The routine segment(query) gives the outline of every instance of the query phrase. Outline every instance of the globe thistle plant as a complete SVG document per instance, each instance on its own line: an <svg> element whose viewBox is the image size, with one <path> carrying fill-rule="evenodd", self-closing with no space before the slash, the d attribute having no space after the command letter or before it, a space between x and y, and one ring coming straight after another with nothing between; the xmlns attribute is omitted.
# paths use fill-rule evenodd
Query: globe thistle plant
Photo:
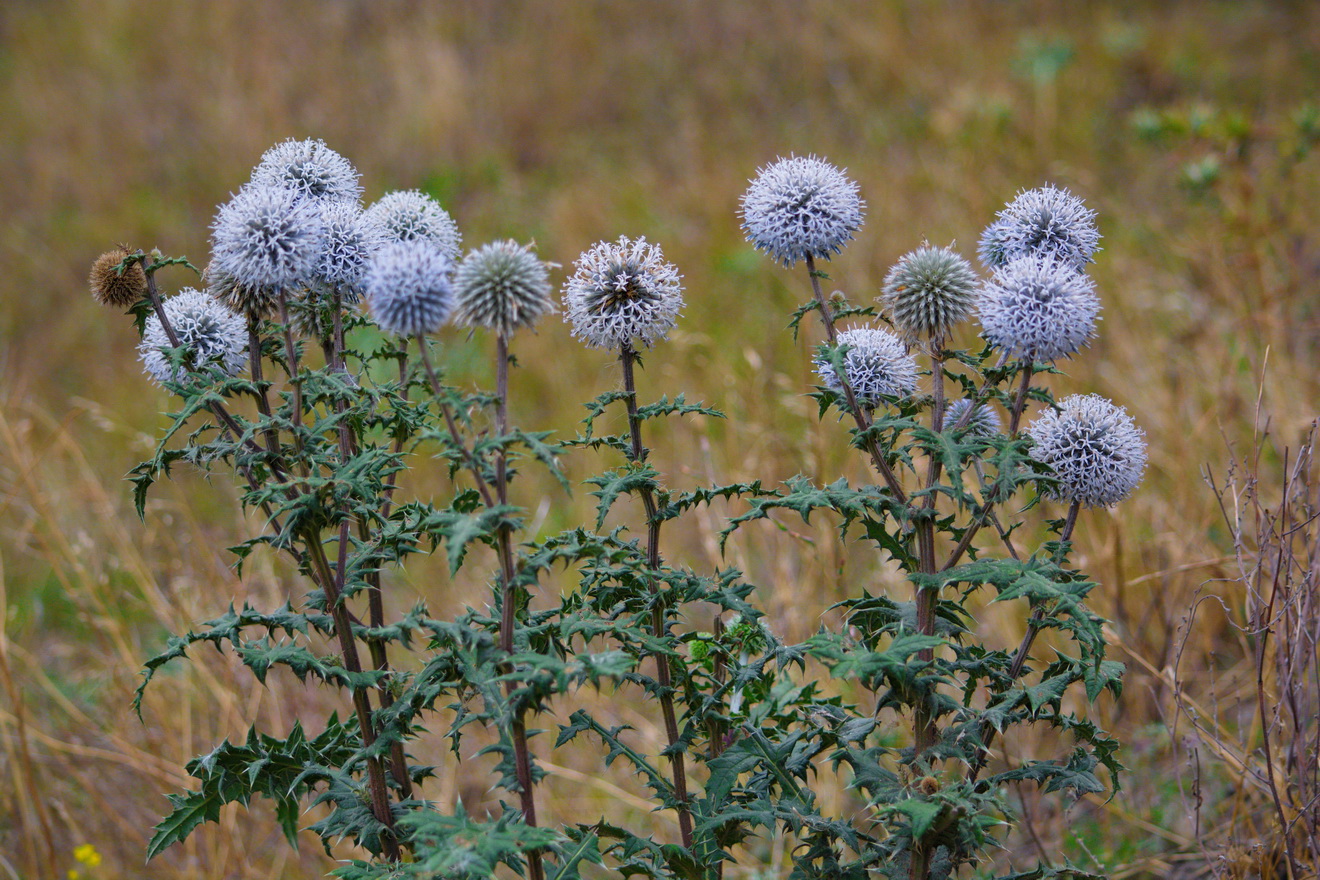
<svg viewBox="0 0 1320 880"><path fill-rule="evenodd" d="M970 316L978 299L977 278L970 264L951 248L937 248L926 245L903 256L891 269L885 278L880 301L890 312L895 326L909 344L921 339L940 340L948 337L953 327Z"/></svg>
<svg viewBox="0 0 1320 880"><path fill-rule="evenodd" d="M364 222L375 225L386 241L401 241L424 240L434 245L448 261L457 262L460 255L461 236L454 220L434 199L417 190L389 192L365 211Z"/></svg>
<svg viewBox="0 0 1320 880"><path fill-rule="evenodd" d="M289 139L268 149L252 173L252 184L259 186L273 186L290 190L301 196L317 200L357 202L361 196L360 174L350 162L319 139L297 140Z"/></svg>
<svg viewBox="0 0 1320 880"><path fill-rule="evenodd" d="M325 204L321 212L326 232L314 275L315 282L327 288L338 288L345 304L355 304L360 300L368 263L374 253L385 244L386 240L379 225L366 221L362 210L354 202L340 201Z"/></svg>
<svg viewBox="0 0 1320 880"><path fill-rule="evenodd" d="M681 277L674 265L665 261L660 247L640 238L633 240L624 236L613 242L600 242L582 254L576 263L576 273L566 282L564 296L565 319L571 324L573 335L591 347L616 348L632 344L632 340L639 339L646 345L663 338L674 325L683 305Z"/></svg>
<svg viewBox="0 0 1320 880"><path fill-rule="evenodd" d="M547 268L529 248L510 240L491 243L469 252L457 270L454 283L456 297L455 322L465 326L483 326L509 338L519 327L529 327L555 307Z"/></svg>
<svg viewBox="0 0 1320 880"><path fill-rule="evenodd" d="M1058 481L1045 491L1053 498L1092 507L1113 505L1125 499L1141 481L1147 461L1144 433L1123 408L1098 395L1071 395L1060 401L1057 410L1047 410L1029 426L1028 433L1035 442L1030 454L1037 460L1051 467Z"/></svg>
<svg viewBox="0 0 1320 880"><path fill-rule="evenodd" d="M455 298L451 279L453 268L451 261L430 241L421 239L388 243L378 251L368 267L365 278L365 294L373 317L384 331L406 338L434 332L444 325L454 308Z"/></svg>
<svg viewBox="0 0 1320 880"><path fill-rule="evenodd" d="M274 186L247 186L221 207L212 225L212 283L231 307L238 311L259 315L267 312L272 291L290 290L312 282L323 250L326 227L320 211L312 201L300 198L295 191Z"/></svg>
<svg viewBox="0 0 1320 880"><path fill-rule="evenodd" d="M741 199L742 228L748 240L788 268L806 258L828 258L842 249L862 224L865 204L859 197L857 185L834 165L813 156L782 158L758 171L758 175Z"/></svg>
<svg viewBox="0 0 1320 880"><path fill-rule="evenodd" d="M1087 343L1093 334L1100 309L1092 281L1067 263L1051 257L1025 256L1009 262L984 283L979 307L984 339L1003 351L1020 354L1024 359L1048 362L1071 356Z"/></svg>
<svg viewBox="0 0 1320 880"><path fill-rule="evenodd" d="M998 214L998 218L984 233L981 242L982 261L991 269L1026 255L1051 256L1081 271L1099 248L1100 235L1095 223L1095 212L1087 209L1083 201L1064 189L1047 186L1022 192Z"/></svg>
<svg viewBox="0 0 1320 880"><path fill-rule="evenodd" d="M186 368L197 369L209 365L217 366L229 375L236 375L246 362L247 329L244 319L229 310L207 293L193 288L187 288L162 303L163 311L181 346L188 349ZM146 321L143 337L138 350L145 372L158 384L181 381L184 373L175 367L165 352L173 347L159 316L152 314Z"/></svg>
<svg viewBox="0 0 1320 880"><path fill-rule="evenodd" d="M979 437L993 436L1002 433L1002 424L998 413L991 405L984 403L976 404L969 417L965 414L973 405L973 400L963 397L950 403L944 417L944 423L946 430L962 423L968 435Z"/></svg>
<svg viewBox="0 0 1320 880"><path fill-rule="evenodd" d="M841 331L836 338L840 347L848 347L843 356L845 377L860 405L872 409L886 398L899 398L911 395L917 388L917 364L897 335L887 330L858 326L854 326ZM827 359L819 358L815 361L818 374L826 387L837 392L843 391L843 386L833 365Z"/></svg>
<svg viewBox="0 0 1320 880"><path fill-rule="evenodd" d="M103 254L94 262L89 277L91 293L98 303L109 307L127 309L147 293L147 277L139 259L129 263L121 272L119 268L130 255L126 247L120 246Z"/></svg>

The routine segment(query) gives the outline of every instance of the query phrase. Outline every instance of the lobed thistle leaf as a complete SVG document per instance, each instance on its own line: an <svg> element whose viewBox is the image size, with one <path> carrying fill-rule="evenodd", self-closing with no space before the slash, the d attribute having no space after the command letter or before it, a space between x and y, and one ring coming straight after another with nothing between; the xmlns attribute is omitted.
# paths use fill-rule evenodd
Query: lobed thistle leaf
<svg viewBox="0 0 1320 880"><path fill-rule="evenodd" d="M163 301L162 308L181 345L188 350L186 369L197 369L208 364L217 366L230 375L236 375L246 364L247 329L244 320L226 308L207 293L191 288L184 288L179 294ZM144 334L138 350L145 372L158 384L182 381L183 374L164 352L173 347L157 315L152 314L147 320Z"/></svg>
<svg viewBox="0 0 1320 880"><path fill-rule="evenodd" d="M865 204L859 197L857 186L842 170L812 155L807 157L789 156L758 170L758 175L741 199L742 227L749 241L788 268L807 257L827 259L842 249L862 224Z"/></svg>
<svg viewBox="0 0 1320 880"><path fill-rule="evenodd" d="M1126 498L1141 481L1147 461L1144 433L1123 408L1098 395L1071 395L1059 402L1059 408L1046 411L1028 427L1027 432L1036 443L1031 450L1032 457L1050 466L1059 481L1044 490L1047 495L1061 501L1079 502L1087 506L1110 506Z"/></svg>
<svg viewBox="0 0 1320 880"><path fill-rule="evenodd" d="M89 275L89 284L92 295L97 302L108 307L127 309L147 294L147 281L145 272L140 261L136 260L119 269L130 255L129 249L121 245L100 255L94 262Z"/></svg>
<svg viewBox="0 0 1320 880"><path fill-rule="evenodd" d="M1040 188L1022 192L997 215L997 220L983 233L980 251L982 260L988 268L997 268L1017 258L1029 255L1053 257L1080 271L1092 260L1101 237L1095 223L1095 212L1087 209L1084 202L1066 190L1047 185Z"/></svg>
<svg viewBox="0 0 1320 880"><path fill-rule="evenodd" d="M483 326L507 337L522 327L530 327L541 317L554 309L554 301L547 268L529 248L510 240L491 243L470 252L458 267L454 282L456 297L455 322L464 326Z"/></svg>
<svg viewBox="0 0 1320 880"><path fill-rule="evenodd" d="M941 340L948 337L954 325L970 317L977 300L977 278L970 264L951 248L937 248L926 245L903 256L890 270L885 279L880 300L891 313L894 324L909 344L921 339Z"/></svg>
<svg viewBox="0 0 1320 880"><path fill-rule="evenodd" d="M454 265L429 239L415 239L387 244L376 253L367 270L365 280L365 293L372 315L384 331L403 337L421 336L438 330L450 316L455 300L451 277Z"/></svg>
<svg viewBox="0 0 1320 880"><path fill-rule="evenodd" d="M573 335L589 346L599 348L617 348L639 338L648 345L665 336L674 325L683 305L681 278L674 265L665 261L660 247L640 238L633 240L624 236L613 242L599 242L579 257L574 275L564 284L564 317L572 326Z"/></svg>
<svg viewBox="0 0 1320 880"><path fill-rule="evenodd" d="M390 192L365 210L364 222L375 225L386 241L401 241L426 240L435 246L450 263L459 261L461 236L454 220L434 199L417 190Z"/></svg>
<svg viewBox="0 0 1320 880"><path fill-rule="evenodd" d="M1067 263L1051 257L1024 256L1012 261L996 271L990 280L984 282L979 307L984 339L1003 351L1019 353L1024 358L1047 362L1069 357L1085 345L1094 334L1100 306L1092 281Z"/></svg>
<svg viewBox="0 0 1320 880"><path fill-rule="evenodd" d="M233 310L254 315L265 315L279 290L290 290L312 282L323 247L326 227L320 211L312 201L300 198L296 192L278 187L250 185L244 188L219 210L213 223L211 272L217 289Z"/></svg>
<svg viewBox="0 0 1320 880"><path fill-rule="evenodd" d="M287 189L300 196L316 200L357 202L361 196L360 174L350 162L319 139L296 140L290 139L268 148L252 172L251 183L257 186L272 186Z"/></svg>
<svg viewBox="0 0 1320 880"><path fill-rule="evenodd" d="M915 392L917 381L917 364L897 335L884 329L855 326L842 331L837 335L838 346L848 346L842 360L846 378L860 405L873 407L882 402L883 398L899 398L908 396ZM815 361L818 374L826 387L841 393L843 387L833 365L823 357Z"/></svg>

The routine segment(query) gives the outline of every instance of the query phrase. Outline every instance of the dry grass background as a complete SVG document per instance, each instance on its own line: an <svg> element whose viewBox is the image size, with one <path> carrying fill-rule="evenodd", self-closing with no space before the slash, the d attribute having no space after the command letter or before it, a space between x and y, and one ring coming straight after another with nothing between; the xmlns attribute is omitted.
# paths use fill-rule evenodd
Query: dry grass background
<svg viewBox="0 0 1320 880"><path fill-rule="evenodd" d="M204 260L210 216L270 144L287 137L320 137L359 165L370 200L389 189L423 187L442 199L472 245L499 236L536 240L542 257L566 265L594 241L629 233L659 241L685 274L689 303L679 330L647 359L642 394L684 392L725 409L727 423L686 422L653 439L672 482L865 474L834 424L817 425L809 399L809 346L783 331L788 311L806 297L805 274L778 270L741 240L734 211L749 175L779 154L816 152L850 169L870 206L859 240L829 266L834 286L868 302L891 262L924 239L972 250L980 230L1017 189L1049 181L1071 187L1099 212L1105 248L1093 270L1106 309L1096 345L1052 382L1056 393L1099 392L1127 406L1149 434L1152 463L1142 490L1118 510L1085 515L1077 560L1101 582L1096 608L1112 620L1116 657L1131 664L1124 700L1100 709L1126 746L1127 788L1110 803L1082 802L1066 814L1026 793L1032 833L1008 844L1018 865L1030 860L1033 839L1124 876L1158 876L1215 861L1199 848L1178 739L1169 733L1178 629L1199 587L1225 595L1230 615L1202 613L1179 667L1187 694L1215 701L1253 749L1251 714L1239 712L1248 642L1227 623L1246 601L1230 582L1232 543L1201 470L1226 468L1229 448L1250 449L1266 422L1278 445L1299 443L1320 400L1320 205L1316 157L1292 158L1292 119L1320 82L1320 5L1312 3L708 3L507 3L10 0L0 7L0 815L0 877L199 878L319 877L333 864L310 843L292 853L263 820L236 811L143 869L145 837L165 806L161 793L186 785L183 762L258 719L275 727L318 713L324 695L284 681L263 689L214 654L175 668L149 693L142 725L127 710L140 662L166 638L242 599L270 604L297 587L270 561L234 577L223 550L253 526L235 512L232 491L185 474L156 493L145 527L133 515L123 474L147 452L169 401L139 375L130 323L99 312L84 290L90 260L115 241ZM822 516L820 524L750 531L732 547L785 637L803 637L849 585L881 579L870 554L841 547ZM564 325L553 322L518 344L513 410L526 427L571 430L582 400L617 383L613 361L574 345ZM1202 767L1203 820L1247 848L1270 832L1256 794L1228 796L1233 776ZM553 763L551 815L595 815L618 780L595 780L539 743ZM422 594L441 612L483 600L479 582L450 584L420 563L395 587L400 607ZM700 566L717 560L714 514L669 539L669 554ZM1209 121L1188 135L1143 141L1132 124L1163 110ZM552 530L586 509L528 483L522 499ZM491 374L481 342L452 338L451 372L475 384ZM1021 609L987 608L986 638L1017 643ZM486 781L449 777L429 796L483 803ZM1199 193L1185 181L1207 158L1218 164L1219 181ZM94 844L104 860L92 873L71 857L78 843ZM618 716L656 735L644 712L619 704Z"/></svg>

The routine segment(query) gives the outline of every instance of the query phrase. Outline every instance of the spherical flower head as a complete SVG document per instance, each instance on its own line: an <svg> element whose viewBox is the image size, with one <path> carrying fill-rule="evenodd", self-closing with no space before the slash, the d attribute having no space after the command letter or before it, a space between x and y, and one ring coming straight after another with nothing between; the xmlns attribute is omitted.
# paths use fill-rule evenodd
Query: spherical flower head
<svg viewBox="0 0 1320 880"><path fill-rule="evenodd" d="M314 201L300 198L295 191L278 187L250 185L244 188L220 209L212 225L212 265L214 274L229 279L235 290L268 289L274 291L291 289L312 282L323 247L325 227L319 208ZM239 311L261 313L244 302L238 302Z"/></svg>
<svg viewBox="0 0 1320 880"><path fill-rule="evenodd" d="M814 156L781 159L759 170L758 175L741 199L742 227L749 241L788 268L807 258L827 258L840 251L862 224L865 205L859 197L857 185L835 166Z"/></svg>
<svg viewBox="0 0 1320 880"><path fill-rule="evenodd" d="M406 338L434 332L444 325L454 308L455 300L451 277L454 265L431 241L423 239L388 243L378 251L368 267L365 280L365 294L372 314L382 329L389 333Z"/></svg>
<svg viewBox="0 0 1320 880"><path fill-rule="evenodd" d="M140 260L135 260L119 271L120 267L129 256L128 248L120 246L99 256L93 265L89 277L91 293L98 303L109 307L127 309L147 293L147 279Z"/></svg>
<svg viewBox="0 0 1320 880"><path fill-rule="evenodd" d="M454 220L434 199L418 191L389 192L365 211L365 221L376 225L386 241L401 241L424 240L431 242L445 258L452 262L457 262L460 254L461 236Z"/></svg>
<svg viewBox="0 0 1320 880"><path fill-rule="evenodd" d="M360 174L350 162L319 139L297 140L290 139L275 145L265 152L252 174L251 181L258 186L273 186L288 189L303 197L319 200L338 201L347 200L356 202L361 196Z"/></svg>
<svg viewBox="0 0 1320 880"><path fill-rule="evenodd" d="M917 382L917 364L898 335L883 329L855 326L837 333L838 347L848 346L843 358L846 378L859 404L872 409L886 398L901 398L915 393ZM837 392L843 392L843 386L832 364L826 359L818 358L815 362L818 374L826 387Z"/></svg>
<svg viewBox="0 0 1320 880"><path fill-rule="evenodd" d="M571 324L573 335L593 348L618 348L639 339L646 345L663 338L674 325L683 305L681 277L674 265L665 261L660 247L646 242L645 238L632 239L621 237L615 242L600 242L582 254L576 263L576 272L565 284L564 301L565 319Z"/></svg>
<svg viewBox="0 0 1320 880"><path fill-rule="evenodd" d="M247 347L247 331L245 321L205 292L186 287L175 296L163 301L162 308L182 347L189 349L184 365L193 370L215 365L229 375L236 375L246 363ZM152 314L147 320L142 340L137 349L145 371L157 384L183 381L183 371L176 369L163 352L173 346L157 315Z"/></svg>
<svg viewBox="0 0 1320 880"><path fill-rule="evenodd" d="M455 322L465 326L483 326L509 338L519 327L530 327L555 306L547 268L529 248L510 240L491 243L470 252L458 267L454 282L456 297Z"/></svg>
<svg viewBox="0 0 1320 880"><path fill-rule="evenodd" d="M1036 361L1051 362L1072 355L1087 343L1093 334L1100 309L1092 281L1068 264L1052 257L1025 256L1009 262L984 283L979 306L984 338L999 349Z"/></svg>
<svg viewBox="0 0 1320 880"><path fill-rule="evenodd" d="M976 305L978 293L977 278L970 264L953 250L926 245L901 257L885 277L880 300L891 313L894 324L910 344L920 339L937 340L947 338L955 325L968 318Z"/></svg>
<svg viewBox="0 0 1320 880"><path fill-rule="evenodd" d="M1092 261L1101 237L1095 223L1095 213L1087 208L1082 200L1066 190L1047 185L1040 188L1022 192L997 215L999 219L985 232L988 237L994 229L992 241L982 240L982 251L993 258L997 252L1002 252L1002 262L1006 263L1025 255L1051 256L1079 270Z"/></svg>
<svg viewBox="0 0 1320 880"><path fill-rule="evenodd" d="M362 210L353 202L338 201L325 203L321 210L325 233L314 276L316 284L329 288L338 288L344 303L355 304L360 300L368 264L372 257L386 242L381 228L376 224L367 221Z"/></svg>
<svg viewBox="0 0 1320 880"><path fill-rule="evenodd" d="M1001 267L1008 261L1007 251L1010 225L1004 221L996 220L985 229L979 242L978 251L978 256L983 266L992 271Z"/></svg>
<svg viewBox="0 0 1320 880"><path fill-rule="evenodd" d="M1078 502L1087 506L1110 506L1126 498L1140 482L1147 462L1145 435L1123 408L1098 395L1072 395L1060 401L1058 409L1046 411L1030 425L1027 432L1035 440L1030 455L1052 468L1058 481L1045 490L1047 495L1061 501Z"/></svg>
<svg viewBox="0 0 1320 880"><path fill-rule="evenodd" d="M997 411L988 403L977 404L971 415L967 419L964 429L969 437L988 437L1002 433L1002 425ZM943 424L946 431L960 423L973 403L971 399L963 398L950 403L944 415Z"/></svg>

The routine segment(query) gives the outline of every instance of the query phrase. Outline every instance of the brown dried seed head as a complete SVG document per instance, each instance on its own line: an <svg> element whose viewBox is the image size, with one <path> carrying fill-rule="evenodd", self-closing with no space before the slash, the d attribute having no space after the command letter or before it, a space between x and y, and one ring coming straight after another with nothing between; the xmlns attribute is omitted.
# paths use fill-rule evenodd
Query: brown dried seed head
<svg viewBox="0 0 1320 880"><path fill-rule="evenodd" d="M934 794L939 791L940 787L939 780L932 776L925 776L920 779L918 783L919 790L924 794L929 796Z"/></svg>
<svg viewBox="0 0 1320 880"><path fill-rule="evenodd" d="M130 254L126 247L120 246L100 255L92 266L89 278L89 283L92 295L100 304L116 308L128 308L138 301L147 292L147 279L140 260L130 263L120 272L119 267Z"/></svg>

